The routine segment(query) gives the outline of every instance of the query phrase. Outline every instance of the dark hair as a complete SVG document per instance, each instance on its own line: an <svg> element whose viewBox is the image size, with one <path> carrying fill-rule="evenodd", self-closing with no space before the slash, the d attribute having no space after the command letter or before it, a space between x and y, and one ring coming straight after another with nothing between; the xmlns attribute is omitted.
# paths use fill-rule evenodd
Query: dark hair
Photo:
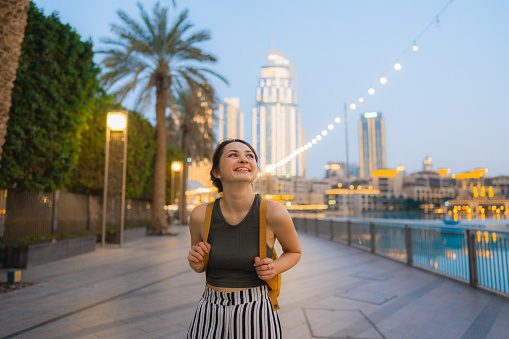
<svg viewBox="0 0 509 339"><path fill-rule="evenodd" d="M218 188L218 192L222 192L223 188L221 180L215 177L214 172L219 172L219 165L220 159L223 153L225 146L233 142L239 142L244 144L248 146L253 153L258 166L258 156L256 152L252 146L247 142L241 139L224 139L217 145L214 151L212 158L212 167L210 173L211 180L214 186Z"/></svg>

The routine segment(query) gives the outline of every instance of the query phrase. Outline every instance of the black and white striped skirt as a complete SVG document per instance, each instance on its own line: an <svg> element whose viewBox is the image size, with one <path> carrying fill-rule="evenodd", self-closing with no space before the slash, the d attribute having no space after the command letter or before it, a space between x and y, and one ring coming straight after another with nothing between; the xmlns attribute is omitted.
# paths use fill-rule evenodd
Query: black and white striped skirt
<svg viewBox="0 0 509 339"><path fill-rule="evenodd" d="M281 327L277 311L273 311L268 292L267 285L257 287L235 292L224 293L206 287L204 294L200 300L193 319L188 331L188 339L214 339L218 338L225 339L282 339Z"/></svg>

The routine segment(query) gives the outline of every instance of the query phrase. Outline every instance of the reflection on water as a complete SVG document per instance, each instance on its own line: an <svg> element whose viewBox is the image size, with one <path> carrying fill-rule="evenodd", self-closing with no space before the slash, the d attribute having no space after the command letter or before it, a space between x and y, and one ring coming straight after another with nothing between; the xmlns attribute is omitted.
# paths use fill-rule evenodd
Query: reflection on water
<svg viewBox="0 0 509 339"><path fill-rule="evenodd" d="M456 232L444 232L439 229L416 228L411 231L413 258L414 264L466 281L470 280L468 249L467 239L464 233ZM478 281L480 285L498 290L509 293L509 253L508 248L509 238L507 233L499 233L492 231L486 231L478 230L474 239L476 251ZM404 228L385 227L377 225L376 239L377 251L401 260L407 260Z"/></svg>

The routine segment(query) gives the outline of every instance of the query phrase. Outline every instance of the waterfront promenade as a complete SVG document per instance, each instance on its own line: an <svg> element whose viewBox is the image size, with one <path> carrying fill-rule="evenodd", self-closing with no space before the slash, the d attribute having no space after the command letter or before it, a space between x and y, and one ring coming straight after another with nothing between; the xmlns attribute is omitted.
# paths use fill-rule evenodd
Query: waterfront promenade
<svg viewBox="0 0 509 339"><path fill-rule="evenodd" d="M360 250L307 234L299 233L303 251L301 262L293 269L283 275L280 316L285 339L313 338L507 338L509 331L509 299L471 288L467 285ZM185 334L204 286L204 275L194 273L188 266L189 235L186 227L178 227L178 236L149 236L141 240L126 243L121 250L114 244L80 256L23 270L23 281L35 282L33 286L5 294L0 294L0 338L185 338ZM6 269L0 271L0 280L6 281Z"/></svg>

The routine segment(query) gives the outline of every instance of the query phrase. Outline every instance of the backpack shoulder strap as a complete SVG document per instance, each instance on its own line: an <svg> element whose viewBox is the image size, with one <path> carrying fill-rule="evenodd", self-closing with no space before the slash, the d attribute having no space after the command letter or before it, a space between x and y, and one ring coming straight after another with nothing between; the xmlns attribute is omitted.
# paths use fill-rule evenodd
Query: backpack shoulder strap
<svg viewBox="0 0 509 339"><path fill-rule="evenodd" d="M259 238L259 250L260 258L262 259L267 257L266 252L266 220L267 204L267 200L262 198L261 200L260 209L260 224L259 228L260 233Z"/></svg>
<svg viewBox="0 0 509 339"><path fill-rule="evenodd" d="M206 211L204 223L204 229L203 242L207 241L210 228L212 213L214 202L210 202L206 207ZM203 262L204 260L205 269L207 268L209 257L209 253L206 253Z"/></svg>
<svg viewBox="0 0 509 339"><path fill-rule="evenodd" d="M260 206L260 233L259 239L260 260L267 257L266 251L267 253L266 234L266 223L267 207L268 201L262 198ZM280 280L280 276L275 276L277 277L272 278L270 282L267 282L268 287L269 291L268 292L270 300L274 311L280 309L280 307L278 303L277 296L280 293L275 291L272 287L274 284L278 287ZM274 282L271 286L271 284L274 280Z"/></svg>

